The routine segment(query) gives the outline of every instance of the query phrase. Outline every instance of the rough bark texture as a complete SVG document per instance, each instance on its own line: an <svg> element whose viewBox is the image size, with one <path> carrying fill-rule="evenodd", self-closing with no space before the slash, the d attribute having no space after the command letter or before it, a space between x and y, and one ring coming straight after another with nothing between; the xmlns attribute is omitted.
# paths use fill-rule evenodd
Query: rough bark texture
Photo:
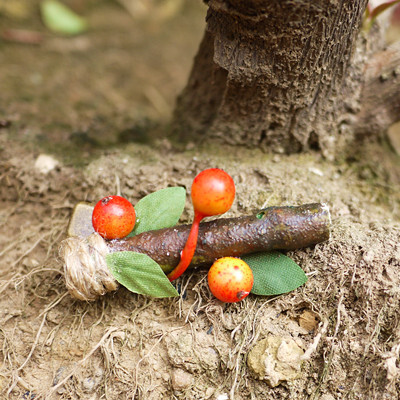
<svg viewBox="0 0 400 400"><path fill-rule="evenodd" d="M262 147L278 151L296 152L311 148L321 150L327 157L353 139L351 129L343 129L359 111L364 62L367 55L366 40L358 36L368 0L272 0L268 1L210 0L205 34L199 49L188 84L178 101L175 117L175 127L182 137L194 133L204 138L217 137L228 143Z"/></svg>

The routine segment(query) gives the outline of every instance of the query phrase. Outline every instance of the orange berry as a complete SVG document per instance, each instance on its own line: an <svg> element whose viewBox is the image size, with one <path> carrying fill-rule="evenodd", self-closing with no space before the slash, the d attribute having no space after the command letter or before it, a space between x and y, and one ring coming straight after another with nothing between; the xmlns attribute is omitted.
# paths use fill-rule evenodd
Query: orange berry
<svg viewBox="0 0 400 400"><path fill-rule="evenodd" d="M136 220L136 214L133 206L126 198L119 196L107 196L99 201L94 208L92 216L92 223L95 231L99 233L105 239L119 239L128 235L134 228Z"/></svg>
<svg viewBox="0 0 400 400"><path fill-rule="evenodd" d="M252 288L254 280L253 274L251 268L241 259L233 257L223 257L214 262L208 273L208 284L213 295L221 301L230 303L237 302L245 298L250 292Z"/></svg>
<svg viewBox="0 0 400 400"><path fill-rule="evenodd" d="M235 185L231 176L221 169L215 168L212 168L201 171L195 178L192 184L191 190L191 194L194 210L204 216L209 216L222 214L228 211L232 205L235 195Z"/></svg>

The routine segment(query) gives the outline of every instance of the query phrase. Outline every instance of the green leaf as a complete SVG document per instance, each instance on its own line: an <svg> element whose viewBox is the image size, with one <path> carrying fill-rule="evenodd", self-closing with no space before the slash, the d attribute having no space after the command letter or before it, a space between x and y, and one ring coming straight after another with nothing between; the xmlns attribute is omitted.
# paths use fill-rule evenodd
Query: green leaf
<svg viewBox="0 0 400 400"><path fill-rule="evenodd" d="M186 195L186 190L182 187L171 187L156 191L144 197L135 205L136 217L136 224L133 230L128 236L133 236L146 231L172 227L176 225L185 207Z"/></svg>
<svg viewBox="0 0 400 400"><path fill-rule="evenodd" d="M179 295L175 288L170 282L165 274L157 263L145 254L127 251L109 253L106 257L106 261L109 268L116 280L132 292L160 298L165 297L175 297Z"/></svg>
<svg viewBox="0 0 400 400"><path fill-rule="evenodd" d="M266 253L255 253L241 257L250 267L252 269L254 277L254 284L251 293L258 295L276 295L289 292L297 288L302 285L307 281L307 277L302 269L290 258L278 252L270 252Z"/></svg>
<svg viewBox="0 0 400 400"><path fill-rule="evenodd" d="M87 30L88 24L86 19L78 15L62 3L56 0L43 0L40 5L43 22L48 29L54 32L63 34L72 35L79 34Z"/></svg>

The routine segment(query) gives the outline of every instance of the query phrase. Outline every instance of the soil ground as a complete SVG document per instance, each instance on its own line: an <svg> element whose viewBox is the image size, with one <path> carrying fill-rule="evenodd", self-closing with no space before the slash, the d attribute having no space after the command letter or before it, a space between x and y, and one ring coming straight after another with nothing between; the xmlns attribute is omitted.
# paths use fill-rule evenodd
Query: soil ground
<svg viewBox="0 0 400 400"><path fill-rule="evenodd" d="M7 40L0 41L0 228L0 397L10 399L280 399L312 400L359 399L400 399L400 313L400 159L385 142L367 143L352 155L330 163L314 153L287 156L266 154L256 149L220 148L210 143L177 145L165 136L176 96L183 88L204 27L205 7L198 3L186 4L171 19L159 21L151 17L134 18L115 2L75 2L90 20L91 30L83 35L70 38L51 35L44 29L31 1L28 15L8 10L0 16L0 28L20 28L42 32L42 42L36 46ZM207 287L205 270L186 273L179 281L183 295L177 299L154 299L133 294L122 288L92 303L74 300L65 289L63 265L57 253L74 206L79 201L96 202L99 198L119 190L134 203L147 194L168 186L184 186L189 192L192 179L200 170L213 166L226 169L235 180L238 195L228 216L247 214L266 206L326 202L333 213L331 239L314 247L287 252L309 275L308 283L295 291L275 298L250 296L238 304L224 304L213 298ZM250 369L248 361L252 349L269 337L278 337L301 348L306 354L295 379L282 380L276 387ZM52 156L48 172L38 164L39 155ZM189 197L181 222L190 221L192 214Z"/></svg>

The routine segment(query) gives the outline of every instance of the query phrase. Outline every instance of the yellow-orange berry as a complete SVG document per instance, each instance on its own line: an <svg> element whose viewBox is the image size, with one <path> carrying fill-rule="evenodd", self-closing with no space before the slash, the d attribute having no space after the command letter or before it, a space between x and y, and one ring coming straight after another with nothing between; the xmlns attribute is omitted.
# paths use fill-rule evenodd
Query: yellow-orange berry
<svg viewBox="0 0 400 400"><path fill-rule="evenodd" d="M239 301L245 298L250 292L252 288L254 280L253 274L251 268L241 259L233 257L223 257L214 262L208 273L208 284L213 295L221 301L230 303Z"/></svg>

